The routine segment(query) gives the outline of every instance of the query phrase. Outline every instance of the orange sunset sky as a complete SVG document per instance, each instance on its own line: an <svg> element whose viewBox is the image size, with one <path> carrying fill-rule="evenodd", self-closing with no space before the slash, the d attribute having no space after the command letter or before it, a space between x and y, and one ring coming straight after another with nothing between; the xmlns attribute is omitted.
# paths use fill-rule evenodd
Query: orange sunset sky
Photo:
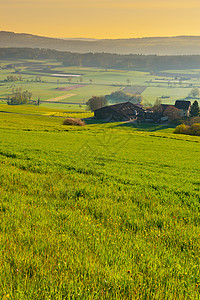
<svg viewBox="0 0 200 300"><path fill-rule="evenodd" d="M0 30L29 33L46 36L57 37L81 37L104 38L125 38L151 36L164 36L187 35L200 35L200 0L192 0L188 1L184 0L0 0L0 9L1 13L0 24Z"/></svg>

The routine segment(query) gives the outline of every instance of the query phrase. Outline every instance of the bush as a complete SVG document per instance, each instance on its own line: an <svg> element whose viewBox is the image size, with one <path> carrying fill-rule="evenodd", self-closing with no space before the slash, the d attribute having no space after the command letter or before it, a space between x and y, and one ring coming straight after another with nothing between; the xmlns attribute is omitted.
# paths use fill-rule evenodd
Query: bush
<svg viewBox="0 0 200 300"><path fill-rule="evenodd" d="M193 124L191 125L189 130L191 135L200 136L200 124L198 123Z"/></svg>
<svg viewBox="0 0 200 300"><path fill-rule="evenodd" d="M180 118L179 108L178 110L177 108L173 106L169 106L164 110L163 115L166 116L167 116L170 121L177 120L181 119Z"/></svg>
<svg viewBox="0 0 200 300"><path fill-rule="evenodd" d="M200 123L200 116L195 116L197 117L192 117L188 119L190 120L184 121L185 124L190 125L191 125L195 123Z"/></svg>
<svg viewBox="0 0 200 300"><path fill-rule="evenodd" d="M183 120L179 119L177 120L173 120L168 123L170 125L179 125L183 124Z"/></svg>
<svg viewBox="0 0 200 300"><path fill-rule="evenodd" d="M63 121L63 125L69 125L84 126L85 124L85 122L80 119L72 118L68 118Z"/></svg>
<svg viewBox="0 0 200 300"><path fill-rule="evenodd" d="M190 126L183 124L180 125L176 127L176 130L175 128L174 133L179 134L184 134L191 135L200 136L200 125L199 123L195 123Z"/></svg>
<svg viewBox="0 0 200 300"><path fill-rule="evenodd" d="M184 124L180 124L182 125L177 126L174 131L174 133L181 134L190 134L188 133L189 131L190 126Z"/></svg>
<svg viewBox="0 0 200 300"><path fill-rule="evenodd" d="M142 101L142 96L137 94L135 95L127 93L123 92L125 91L119 90L114 92L113 91L110 95L106 95L106 99L110 101L119 103L120 102L125 102L129 101L136 104L137 103L141 103Z"/></svg>

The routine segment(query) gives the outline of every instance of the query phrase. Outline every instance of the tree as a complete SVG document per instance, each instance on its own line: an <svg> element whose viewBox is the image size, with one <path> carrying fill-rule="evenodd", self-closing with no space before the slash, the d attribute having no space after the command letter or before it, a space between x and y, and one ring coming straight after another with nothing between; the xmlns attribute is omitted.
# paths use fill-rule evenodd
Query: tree
<svg viewBox="0 0 200 300"><path fill-rule="evenodd" d="M30 102L32 95L32 93L27 91L27 96Z"/></svg>
<svg viewBox="0 0 200 300"><path fill-rule="evenodd" d="M129 100L128 101L132 102L133 104L136 103L134 104L141 103L143 99L142 96L137 94L138 95L135 95L131 96Z"/></svg>
<svg viewBox="0 0 200 300"><path fill-rule="evenodd" d="M133 103L141 103L142 99L142 96L137 94L135 95L127 93L126 94L123 90L119 90L114 92L113 91L110 95L106 95L106 99L112 102L113 102L117 103L116 102L120 103L121 102L125 102L129 101Z"/></svg>
<svg viewBox="0 0 200 300"><path fill-rule="evenodd" d="M160 113L161 111L161 104L162 104L161 100L157 98L153 106L153 109L154 113Z"/></svg>
<svg viewBox="0 0 200 300"><path fill-rule="evenodd" d="M192 105L191 108L190 112L190 116L194 117L199 115L200 111L199 105L197 101L195 100Z"/></svg>
<svg viewBox="0 0 200 300"><path fill-rule="evenodd" d="M179 109L177 109L177 108L173 106L170 106L166 108L163 114L165 116L167 116L170 121L176 120L180 119L181 115L180 117Z"/></svg>
<svg viewBox="0 0 200 300"><path fill-rule="evenodd" d="M193 88L190 92L188 96L194 98L198 97L200 93L199 94L199 89L197 88Z"/></svg>
<svg viewBox="0 0 200 300"><path fill-rule="evenodd" d="M21 88L19 88L16 93L12 93L14 94L10 97L8 99L7 103L10 105L18 105L25 104L29 103L32 95L33 94L27 91L27 90L22 92Z"/></svg>
<svg viewBox="0 0 200 300"><path fill-rule="evenodd" d="M97 109L101 108L107 105L107 101L104 96L93 96L93 97L89 99L86 103L86 104L91 111L93 111Z"/></svg>
<svg viewBox="0 0 200 300"><path fill-rule="evenodd" d="M68 82L71 83L72 79L72 77L68 77Z"/></svg>
<svg viewBox="0 0 200 300"><path fill-rule="evenodd" d="M41 82L41 76L37 75L35 78L36 83L37 82Z"/></svg>

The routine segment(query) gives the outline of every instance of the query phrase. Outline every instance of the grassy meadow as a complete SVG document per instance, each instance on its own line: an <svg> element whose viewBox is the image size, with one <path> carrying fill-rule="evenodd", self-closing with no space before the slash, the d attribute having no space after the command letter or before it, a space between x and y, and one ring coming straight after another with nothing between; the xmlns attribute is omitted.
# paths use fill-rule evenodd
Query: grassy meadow
<svg viewBox="0 0 200 300"><path fill-rule="evenodd" d="M95 124L94 120L86 121L87 125L83 127L62 126L65 116L90 117L82 110L60 110L46 107L16 106L11 107L4 104L0 106L0 225L0 299L7 299L142 299L200 299L200 214L199 210L200 188L199 167L200 137L177 135L173 133L174 128L157 125L135 125L131 123L103 123Z"/></svg>
<svg viewBox="0 0 200 300"><path fill-rule="evenodd" d="M0 61L0 244L0 299L26 300L33 299L170 299L200 299L200 206L200 188L199 167L200 137L173 134L174 127L148 124L138 125L126 122L114 123L103 123L90 119L94 114L85 110L85 102L93 95L104 95L125 87L137 85L147 87L142 94L144 102L153 104L158 97L162 97L162 103L172 103L176 100L186 97L193 87L200 87L200 70L166 71L155 74L149 72L65 67L55 61L23 60L13 61ZM40 106L29 105L15 106L7 105L5 100L15 88L31 91L33 100L40 98L41 102ZM87 118L85 127L62 126L63 119L68 118ZM21 81L5 81L8 75L21 76ZM69 80L59 74L81 75ZM44 101L63 96L56 103ZM175 78L177 73L184 75L182 80ZM7 68L10 63L16 67ZM188 79L188 73L195 76Z"/></svg>

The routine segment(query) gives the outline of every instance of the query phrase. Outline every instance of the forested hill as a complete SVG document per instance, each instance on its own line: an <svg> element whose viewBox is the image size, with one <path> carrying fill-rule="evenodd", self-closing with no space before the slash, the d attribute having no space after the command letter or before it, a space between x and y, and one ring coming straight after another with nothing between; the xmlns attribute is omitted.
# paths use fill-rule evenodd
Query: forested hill
<svg viewBox="0 0 200 300"><path fill-rule="evenodd" d="M80 53L95 52L101 52L123 54L143 54L147 55L151 54L164 55L200 55L200 36L188 36L166 37L151 37L141 38L119 39L90 40L86 39L65 39L51 38L28 34L17 33L4 31L0 31L0 47L18 47L43 48L64 51L68 51Z"/></svg>
<svg viewBox="0 0 200 300"><path fill-rule="evenodd" d="M64 66L94 67L97 67L107 69L114 69L137 70L151 71L162 70L166 70L174 69L172 70L191 69L200 69L200 55L188 56L167 56L145 55L124 55L105 53L88 53L82 54L78 53L64 52L47 49L18 48L0 48L0 58L3 59L53 59L63 63Z"/></svg>

